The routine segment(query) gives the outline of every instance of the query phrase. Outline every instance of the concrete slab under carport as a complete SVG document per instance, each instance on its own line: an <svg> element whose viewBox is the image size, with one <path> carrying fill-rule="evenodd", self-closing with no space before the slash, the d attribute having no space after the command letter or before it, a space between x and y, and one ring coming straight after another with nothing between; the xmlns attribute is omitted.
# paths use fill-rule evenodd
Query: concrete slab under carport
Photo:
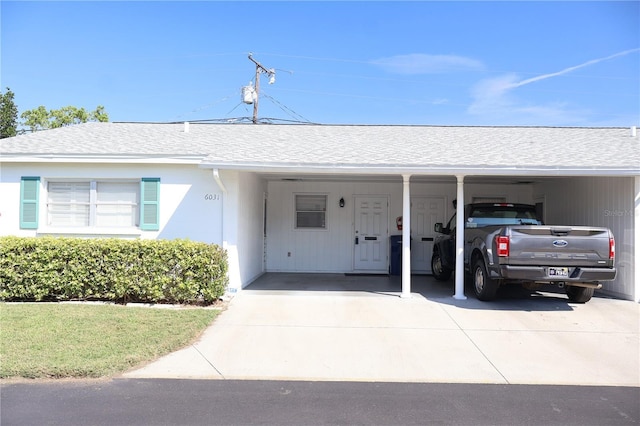
<svg viewBox="0 0 640 426"><path fill-rule="evenodd" d="M438 282L427 276L414 276L411 299L400 298L398 277L347 276L339 274L284 274L268 273L231 299L227 310L220 315L197 343L138 370L127 373L125 377L198 378L207 379L320 380L399 382L501 383L640 386L640 305L634 302L598 297L583 305L570 303L564 294L508 292L494 302L480 302L474 299L456 300L451 297L451 283Z"/></svg>

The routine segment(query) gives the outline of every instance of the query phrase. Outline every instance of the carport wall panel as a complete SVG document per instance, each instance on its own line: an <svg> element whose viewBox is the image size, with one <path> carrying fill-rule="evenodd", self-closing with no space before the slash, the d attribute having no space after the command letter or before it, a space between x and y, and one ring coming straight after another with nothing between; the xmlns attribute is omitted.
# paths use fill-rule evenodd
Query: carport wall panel
<svg viewBox="0 0 640 426"><path fill-rule="evenodd" d="M627 299L637 299L635 287L636 259L634 251L637 241L637 237L634 199L637 195L636 178L630 177L573 177L555 179L536 185L534 196L544 196L546 213L546 223L553 225L570 225L608 227L613 232L616 243L616 258L617 276L614 281L604 283L602 292Z"/></svg>
<svg viewBox="0 0 640 426"><path fill-rule="evenodd" d="M264 197L267 190L266 182L253 173L243 172L237 173L238 189L237 238L239 282L243 288L262 274L264 267ZM235 174L231 171L223 173L223 177Z"/></svg>
<svg viewBox="0 0 640 426"><path fill-rule="evenodd" d="M352 270L354 238L353 234L354 194L388 196L390 205L401 202L401 186L391 183L280 182L274 180L268 184L267 217L267 271L306 272L346 272ZM327 194L326 229L295 229L295 194ZM342 197L345 201L345 206L341 208L338 203ZM393 215L389 209L389 216Z"/></svg>

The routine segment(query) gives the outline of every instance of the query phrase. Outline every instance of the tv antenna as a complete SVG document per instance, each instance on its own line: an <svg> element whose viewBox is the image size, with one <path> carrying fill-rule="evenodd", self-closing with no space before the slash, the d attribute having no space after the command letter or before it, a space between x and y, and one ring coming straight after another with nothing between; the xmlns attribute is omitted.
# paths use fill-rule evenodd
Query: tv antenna
<svg viewBox="0 0 640 426"><path fill-rule="evenodd" d="M249 53L248 58L250 60L256 65L255 86L251 85L242 87L242 101L247 104L253 104L253 116L252 121L255 125L258 120L258 104L260 85L260 75L264 73L269 76L269 84L275 83L275 69L272 68L268 69L252 57L252 53Z"/></svg>

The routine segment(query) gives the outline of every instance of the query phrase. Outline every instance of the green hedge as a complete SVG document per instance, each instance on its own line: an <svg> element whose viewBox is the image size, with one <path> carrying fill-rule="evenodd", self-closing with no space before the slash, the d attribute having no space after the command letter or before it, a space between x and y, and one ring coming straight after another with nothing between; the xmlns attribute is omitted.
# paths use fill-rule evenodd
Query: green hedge
<svg viewBox="0 0 640 426"><path fill-rule="evenodd" d="M219 299L224 293L228 284L226 252L219 246L185 240L137 240L64 238L46 237L36 238L0 237L0 300L107 300L119 302L176 303L211 303Z"/></svg>

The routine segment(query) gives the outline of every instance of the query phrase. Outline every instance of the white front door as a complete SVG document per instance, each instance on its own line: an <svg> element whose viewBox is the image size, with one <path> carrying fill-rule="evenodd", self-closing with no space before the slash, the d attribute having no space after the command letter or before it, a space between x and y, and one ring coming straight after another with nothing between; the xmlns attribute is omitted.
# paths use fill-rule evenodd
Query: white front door
<svg viewBox="0 0 640 426"><path fill-rule="evenodd" d="M355 199L355 218L354 223L355 231L354 248L354 270L360 271L387 273L388 267L388 201L387 197L375 196L357 196Z"/></svg>
<svg viewBox="0 0 640 426"><path fill-rule="evenodd" d="M444 217L445 203L444 198L436 197L412 197L411 204L411 266L412 272L421 273L431 273L431 258L433 250L433 244L435 236L434 225L437 222L445 222Z"/></svg>

